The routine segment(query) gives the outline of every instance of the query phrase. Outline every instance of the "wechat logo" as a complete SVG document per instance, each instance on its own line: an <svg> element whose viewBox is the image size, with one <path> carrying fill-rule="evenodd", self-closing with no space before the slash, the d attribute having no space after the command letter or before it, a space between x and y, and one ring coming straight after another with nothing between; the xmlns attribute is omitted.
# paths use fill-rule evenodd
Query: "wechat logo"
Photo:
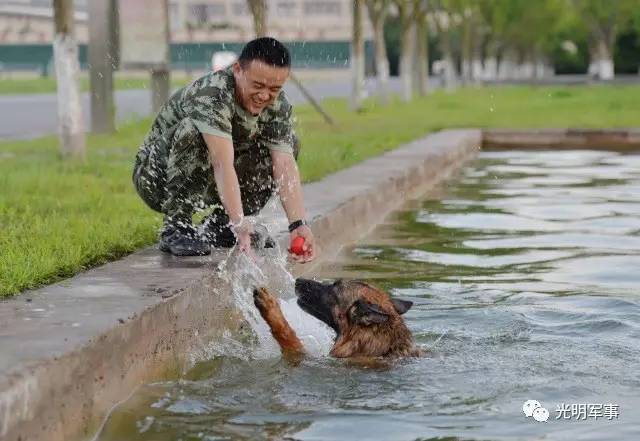
<svg viewBox="0 0 640 441"><path fill-rule="evenodd" d="M533 400L527 400L522 407L523 412L526 417L533 417L534 420L540 422L547 422L549 415L549 411L541 405L539 401Z"/></svg>

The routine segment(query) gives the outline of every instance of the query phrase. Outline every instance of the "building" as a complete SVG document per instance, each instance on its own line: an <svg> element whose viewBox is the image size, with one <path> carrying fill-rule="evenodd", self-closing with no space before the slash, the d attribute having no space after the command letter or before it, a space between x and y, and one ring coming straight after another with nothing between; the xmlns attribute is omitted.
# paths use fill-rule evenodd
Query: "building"
<svg viewBox="0 0 640 441"><path fill-rule="evenodd" d="M297 68L344 68L349 65L352 24L352 0L266 0L268 11L268 34L286 43L292 52L293 65ZM244 43L254 37L254 25L246 0L168 0L171 37L171 61L173 69L196 70L208 68L213 53L222 50L239 51ZM45 76L51 71L52 43L54 34L53 13L53 0L0 0L0 70L39 70ZM74 0L77 39L80 44L80 63L86 69L88 32L88 0ZM365 39L370 40L372 30L368 19L363 22ZM140 0L119 0L120 8L126 7L127 3ZM366 47L367 58L371 60L371 45L368 41Z"/></svg>
<svg viewBox="0 0 640 441"><path fill-rule="evenodd" d="M0 44L47 44L53 42L53 15L52 0L0 0ZM78 38L85 42L88 36L87 29L87 0L75 0L75 7L76 31Z"/></svg>
<svg viewBox="0 0 640 441"><path fill-rule="evenodd" d="M195 42L243 42L253 37L253 22L246 0L169 0L169 11L171 35L172 42L180 43ZM291 42L296 41L349 41L351 33L352 0L267 0L269 34L283 41ZM53 39L53 15L52 0L0 0L0 44L25 44L50 43ZM87 22L87 0L74 0L76 12L76 34L79 42L86 42L88 37ZM369 38L370 32L369 20L365 20L365 38ZM121 7L126 7L126 0L120 0Z"/></svg>
<svg viewBox="0 0 640 441"><path fill-rule="evenodd" d="M269 34L277 39L288 42L297 41L349 41L351 37L352 21L352 0L267 0ZM213 41L240 42L250 39L253 35L253 22L246 0L170 0L170 17L172 41L179 42ZM365 38L369 37L371 32L368 20L365 20Z"/></svg>

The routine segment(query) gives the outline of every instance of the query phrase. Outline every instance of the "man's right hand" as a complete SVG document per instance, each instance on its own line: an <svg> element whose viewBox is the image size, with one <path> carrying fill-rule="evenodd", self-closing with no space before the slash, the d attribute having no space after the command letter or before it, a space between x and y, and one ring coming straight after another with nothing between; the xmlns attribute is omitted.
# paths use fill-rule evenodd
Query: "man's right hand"
<svg viewBox="0 0 640 441"><path fill-rule="evenodd" d="M251 249L251 235L253 232L253 228L250 222L244 219L238 226L232 226L232 229L235 234L237 238L237 246L241 252L249 252Z"/></svg>

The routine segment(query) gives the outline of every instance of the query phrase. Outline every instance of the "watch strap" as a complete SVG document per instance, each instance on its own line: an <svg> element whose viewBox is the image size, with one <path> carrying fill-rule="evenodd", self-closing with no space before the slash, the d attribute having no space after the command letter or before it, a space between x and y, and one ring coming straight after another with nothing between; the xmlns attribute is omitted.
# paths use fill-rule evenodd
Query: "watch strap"
<svg viewBox="0 0 640 441"><path fill-rule="evenodd" d="M303 225L307 225L307 222L303 219L299 219L289 224L288 229L289 232L292 232L298 228Z"/></svg>

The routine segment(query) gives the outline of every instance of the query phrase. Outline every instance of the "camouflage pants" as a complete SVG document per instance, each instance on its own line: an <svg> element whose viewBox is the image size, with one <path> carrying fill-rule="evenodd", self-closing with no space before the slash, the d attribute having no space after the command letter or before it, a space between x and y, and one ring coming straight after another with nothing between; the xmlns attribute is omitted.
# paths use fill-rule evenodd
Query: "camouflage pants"
<svg viewBox="0 0 640 441"><path fill-rule="evenodd" d="M172 218L189 220L196 209L221 204L208 154L208 149L201 134L190 119L184 119L169 133L152 143L142 146L136 158L133 175L133 182L138 193L149 207ZM273 194L275 187L272 175L272 163L269 150L262 146L254 144L234 145L234 164L240 187L243 210L246 215L255 214L262 209ZM294 148L296 158L298 151L297 139Z"/></svg>

